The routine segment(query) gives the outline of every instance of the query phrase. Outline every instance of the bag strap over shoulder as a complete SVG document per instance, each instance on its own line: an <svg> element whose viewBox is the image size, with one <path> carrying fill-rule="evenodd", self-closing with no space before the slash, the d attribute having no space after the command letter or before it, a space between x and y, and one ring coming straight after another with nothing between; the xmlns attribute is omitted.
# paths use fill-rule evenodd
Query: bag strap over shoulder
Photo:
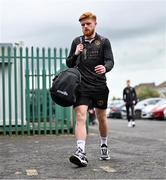
<svg viewBox="0 0 166 180"><path fill-rule="evenodd" d="M80 55L82 54L78 55L76 62L76 66L74 67L77 67L80 62ZM79 39L80 43L84 44L83 43L83 36L80 36Z"/></svg>
<svg viewBox="0 0 166 180"><path fill-rule="evenodd" d="M79 41L80 39L80 43L83 43L83 36L80 36Z"/></svg>

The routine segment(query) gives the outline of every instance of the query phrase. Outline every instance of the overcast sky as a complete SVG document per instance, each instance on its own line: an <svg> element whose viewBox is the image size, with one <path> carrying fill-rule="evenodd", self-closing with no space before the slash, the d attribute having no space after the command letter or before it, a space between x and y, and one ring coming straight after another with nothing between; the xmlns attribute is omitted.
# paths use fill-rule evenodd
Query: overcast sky
<svg viewBox="0 0 166 180"><path fill-rule="evenodd" d="M133 86L141 83L154 82L158 85L159 84L166 80L166 0L83 0L0 0L0 42L7 43L13 43L23 41L25 46L54 47L70 48L71 43L74 38L82 34L78 19L81 14L86 11L91 11L97 15L97 32L110 40L112 47L115 60L115 65L113 70L107 74L107 80L110 91L110 97L122 97L122 92L128 78L131 80Z"/></svg>

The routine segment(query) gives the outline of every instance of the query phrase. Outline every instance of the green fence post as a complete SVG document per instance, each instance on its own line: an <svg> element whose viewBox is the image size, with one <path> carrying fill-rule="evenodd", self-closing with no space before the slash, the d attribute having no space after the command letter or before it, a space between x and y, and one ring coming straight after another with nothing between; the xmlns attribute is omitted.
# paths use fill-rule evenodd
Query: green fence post
<svg viewBox="0 0 166 180"><path fill-rule="evenodd" d="M47 92L46 87L46 73L45 58L45 48L42 48L42 56L43 70L42 74L43 82L43 100L42 98L43 102L42 100L43 104L42 102L43 106L43 112L44 126L44 133L46 136L46 107L47 109L46 105L47 103L46 90Z"/></svg>
<svg viewBox="0 0 166 180"><path fill-rule="evenodd" d="M68 54L68 50L69 49L65 48L65 60L67 58Z"/></svg>
<svg viewBox="0 0 166 180"><path fill-rule="evenodd" d="M3 108L2 106L3 110L3 134L6 135L6 115L5 100L5 49L6 48L2 47L2 104Z"/></svg>
<svg viewBox="0 0 166 180"><path fill-rule="evenodd" d="M9 102L8 100L9 104L9 135L12 135L12 117L11 102L11 49L12 48L8 47L8 94Z"/></svg>
<svg viewBox="0 0 166 180"><path fill-rule="evenodd" d="M26 74L25 73L26 81L26 116L27 130L29 136L30 134L30 94L29 79L29 60L28 62L29 58L28 48L26 48L26 58L25 56L26 60L26 72L25 70Z"/></svg>
<svg viewBox="0 0 166 180"><path fill-rule="evenodd" d="M40 136L41 132L41 126L40 125L41 119L40 108L41 110L40 103L40 72L39 67L40 69L39 53L39 48L36 49L36 52L37 56L36 54L37 62L37 112L38 126L38 133Z"/></svg>
<svg viewBox="0 0 166 180"><path fill-rule="evenodd" d="M58 134L58 105L56 104L54 105L55 111L54 117L55 121L55 133ZM55 47L54 50L52 51L54 51L53 55L54 61L53 60L54 66L53 65L54 68L54 73L56 76L57 72L57 50Z"/></svg>
<svg viewBox="0 0 166 180"><path fill-rule="evenodd" d="M15 127L16 135L18 135L18 108L17 93L17 50L15 46L14 48L14 85L15 89L14 87L15 101Z"/></svg>
<svg viewBox="0 0 166 180"><path fill-rule="evenodd" d="M23 91L24 91L23 86L23 50L21 46L20 51L20 83L21 97L21 135L24 135L24 106Z"/></svg>
<svg viewBox="0 0 166 180"><path fill-rule="evenodd" d="M32 84L31 91L31 110L30 108L31 112L30 120L32 120L32 130L34 136L35 133L35 107L34 100L35 102L34 97L35 97L34 82L34 49L35 48L31 47L31 80Z"/></svg>
<svg viewBox="0 0 166 180"><path fill-rule="evenodd" d="M49 91L48 93L49 107L49 120L50 134L52 134L52 119L53 121L52 112L52 107L53 109L51 97ZM49 79L49 89L51 86L51 76L52 78L51 69L51 50L52 49L48 48L48 65Z"/></svg>

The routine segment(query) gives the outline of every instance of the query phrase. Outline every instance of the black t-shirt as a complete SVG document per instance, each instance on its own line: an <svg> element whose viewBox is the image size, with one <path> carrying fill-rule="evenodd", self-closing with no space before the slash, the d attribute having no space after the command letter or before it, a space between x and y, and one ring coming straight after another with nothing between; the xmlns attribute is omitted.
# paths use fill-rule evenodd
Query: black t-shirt
<svg viewBox="0 0 166 180"><path fill-rule="evenodd" d="M104 65L106 69L106 72L110 71L113 68L114 64L114 60L110 42L109 41L109 40L97 34L96 34L95 38L90 42L85 40L84 36L75 38L72 43L70 52L68 58L66 59L66 63L68 67L73 67L77 65L80 72L82 76L81 83L80 88L79 86L79 91L88 93L99 92L104 89L107 88L106 83L106 79L105 74L97 74L95 71L95 66L100 65ZM76 48L76 46L81 43L84 45L84 49L82 53L78 56L74 55Z"/></svg>

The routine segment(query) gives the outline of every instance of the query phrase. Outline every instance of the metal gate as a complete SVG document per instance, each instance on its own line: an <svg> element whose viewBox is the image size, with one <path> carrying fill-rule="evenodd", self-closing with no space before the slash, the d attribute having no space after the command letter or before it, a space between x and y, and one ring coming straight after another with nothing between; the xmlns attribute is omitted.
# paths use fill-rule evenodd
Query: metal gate
<svg viewBox="0 0 166 180"><path fill-rule="evenodd" d="M50 97L49 90L51 86L53 77L60 71L66 68L65 64L65 60L68 54L68 50L57 49L33 48L25 48L7 47L9 48L2 47L0 50L0 132L6 135L19 134L23 135L26 134L30 135L39 134L48 134L69 133L73 132L75 118L71 107L64 108L54 104Z"/></svg>

